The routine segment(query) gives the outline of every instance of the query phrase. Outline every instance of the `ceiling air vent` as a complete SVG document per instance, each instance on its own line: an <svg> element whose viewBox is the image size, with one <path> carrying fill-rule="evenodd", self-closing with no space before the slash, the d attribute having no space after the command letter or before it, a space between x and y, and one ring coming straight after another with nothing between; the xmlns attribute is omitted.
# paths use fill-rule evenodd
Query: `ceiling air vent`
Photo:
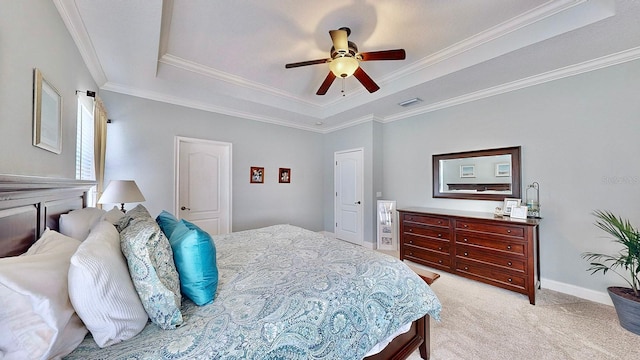
<svg viewBox="0 0 640 360"><path fill-rule="evenodd" d="M418 98L413 98L401 102L397 104L403 107L407 107L418 103L423 101L422 99Z"/></svg>

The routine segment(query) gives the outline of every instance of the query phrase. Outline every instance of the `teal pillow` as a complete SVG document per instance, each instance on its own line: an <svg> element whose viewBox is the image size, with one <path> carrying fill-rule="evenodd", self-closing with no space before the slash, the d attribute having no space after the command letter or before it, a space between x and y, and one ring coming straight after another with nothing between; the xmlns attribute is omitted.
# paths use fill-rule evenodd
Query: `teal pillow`
<svg viewBox="0 0 640 360"><path fill-rule="evenodd" d="M169 241L173 250L174 260L180 279L180 287L183 294L190 299L197 305L203 305L210 302L214 299L218 283L218 271L216 263L216 250L213 242L209 234L190 222L181 219L176 225L169 238Z"/></svg>
<svg viewBox="0 0 640 360"><path fill-rule="evenodd" d="M179 221L175 217L175 216L168 212L164 210L156 217L156 221L160 227L167 238L170 237Z"/></svg>

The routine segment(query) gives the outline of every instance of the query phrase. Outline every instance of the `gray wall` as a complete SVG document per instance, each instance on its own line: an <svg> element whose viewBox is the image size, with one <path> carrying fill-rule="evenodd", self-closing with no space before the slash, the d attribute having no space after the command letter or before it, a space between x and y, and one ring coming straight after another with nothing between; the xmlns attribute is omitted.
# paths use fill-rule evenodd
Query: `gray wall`
<svg viewBox="0 0 640 360"><path fill-rule="evenodd" d="M11 174L75 178L75 172L76 110L77 112L76 90L97 90L96 84L92 79L72 39L52 2L39 0L22 0L18 1L0 1L0 138L0 173ZM33 68L39 68L46 80L58 90L63 99L62 126L62 151L60 155L32 146L32 136Z"/></svg>
<svg viewBox="0 0 640 360"><path fill-rule="evenodd" d="M236 231L280 223L287 223L318 231L323 229L323 168L317 165L322 163L322 135L315 133L207 112L106 91L101 94L113 122L108 125L107 154L105 177L107 181L111 179L135 179L147 200L144 204L153 215L164 209L174 212L174 142L176 136L219 141L232 143L232 210L232 229ZM249 184L250 166L265 167L265 184ZM291 168L291 184L278 184L278 171L280 167Z"/></svg>
<svg viewBox="0 0 640 360"><path fill-rule="evenodd" d="M636 226L640 226L640 165L637 159L640 152L640 100L640 61L635 61L493 97L391 123L384 125L384 194L398 201L398 207L417 206L492 211L500 202L441 199L432 198L431 154L435 154L522 145L523 187L534 181L540 182L541 224L541 274L543 287L554 288L592 298L602 297L607 286L623 281L614 275L590 275L586 270L587 264L580 256L585 251L608 252L618 251L594 225L593 209L608 209L631 220Z"/></svg>

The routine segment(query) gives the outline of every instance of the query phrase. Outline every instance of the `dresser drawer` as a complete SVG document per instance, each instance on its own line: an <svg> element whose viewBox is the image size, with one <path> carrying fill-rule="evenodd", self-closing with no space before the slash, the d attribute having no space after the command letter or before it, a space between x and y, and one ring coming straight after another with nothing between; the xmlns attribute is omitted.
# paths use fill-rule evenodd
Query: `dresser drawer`
<svg viewBox="0 0 640 360"><path fill-rule="evenodd" d="M420 224L406 223L406 221L403 225L403 229L406 235L418 235L438 239L450 240L450 233L448 228L443 228L432 226L424 226Z"/></svg>
<svg viewBox="0 0 640 360"><path fill-rule="evenodd" d="M455 239L456 243L488 249L501 252L502 253L524 256L526 255L526 243L523 241L515 240L511 240L507 238L498 237L484 236L469 232L457 232L455 235Z"/></svg>
<svg viewBox="0 0 640 360"><path fill-rule="evenodd" d="M502 287L512 288L520 290L526 290L526 275L513 273L495 267L479 265L470 261L456 260L456 272L467 274L483 280L484 282L496 284Z"/></svg>
<svg viewBox="0 0 640 360"><path fill-rule="evenodd" d="M432 216L425 215L421 215L410 213L404 213L402 221L408 222L412 222L435 226L444 227L448 228L450 225L450 221L448 218Z"/></svg>
<svg viewBox="0 0 640 360"><path fill-rule="evenodd" d="M441 267L450 267L451 265L450 255L447 253L443 253L436 251L429 250L404 244L404 259L406 259L420 263L427 263L437 265Z"/></svg>
<svg viewBox="0 0 640 360"><path fill-rule="evenodd" d="M416 247L443 252L449 254L450 252L450 242L446 239L439 239L427 238L410 234L405 233L403 237L403 245L411 245Z"/></svg>
<svg viewBox="0 0 640 360"><path fill-rule="evenodd" d="M456 229L465 230L475 231L494 234L501 235L523 238L525 232L523 226L517 226L493 224L474 222L473 221L457 220L456 223Z"/></svg>
<svg viewBox="0 0 640 360"><path fill-rule="evenodd" d="M517 257L509 258L490 250L457 244L456 245L456 259L470 260L481 263L501 267L507 270L511 270L523 273L526 273L527 267L526 259L523 257Z"/></svg>

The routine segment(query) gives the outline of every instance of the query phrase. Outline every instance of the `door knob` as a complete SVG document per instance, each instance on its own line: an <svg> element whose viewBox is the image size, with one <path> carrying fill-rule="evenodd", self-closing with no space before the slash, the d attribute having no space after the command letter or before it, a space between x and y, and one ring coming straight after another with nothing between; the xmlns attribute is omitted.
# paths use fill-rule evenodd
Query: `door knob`
<svg viewBox="0 0 640 360"><path fill-rule="evenodd" d="M361 204L361 201L358 201L353 204Z"/></svg>
<svg viewBox="0 0 640 360"><path fill-rule="evenodd" d="M191 209L184 206L183 205L180 209L184 211L185 210L189 210L190 212Z"/></svg>

